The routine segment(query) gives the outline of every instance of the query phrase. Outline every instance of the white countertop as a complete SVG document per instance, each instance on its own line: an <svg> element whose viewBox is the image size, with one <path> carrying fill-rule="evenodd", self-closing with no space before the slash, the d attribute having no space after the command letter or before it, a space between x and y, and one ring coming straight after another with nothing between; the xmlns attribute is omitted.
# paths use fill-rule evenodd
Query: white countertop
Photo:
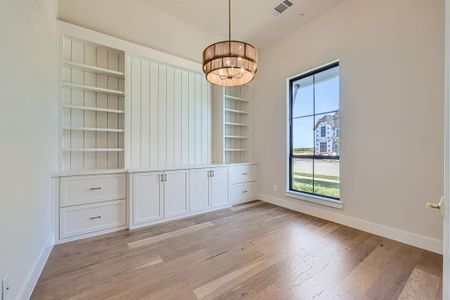
<svg viewBox="0 0 450 300"><path fill-rule="evenodd" d="M184 170L189 169L217 168L224 167L228 167L248 165L253 165L257 163L253 162L247 162L245 163L221 164L211 164L189 165L172 166L164 167L156 167L142 168L120 169L107 169L89 170L67 171L58 172L53 174L52 177L62 177L75 176L96 175L107 174L130 173L157 172L162 171Z"/></svg>

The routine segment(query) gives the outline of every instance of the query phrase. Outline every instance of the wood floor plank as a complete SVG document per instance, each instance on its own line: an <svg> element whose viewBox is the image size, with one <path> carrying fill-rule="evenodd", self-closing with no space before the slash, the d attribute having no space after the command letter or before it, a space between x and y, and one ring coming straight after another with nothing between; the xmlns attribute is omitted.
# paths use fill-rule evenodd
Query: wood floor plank
<svg viewBox="0 0 450 300"><path fill-rule="evenodd" d="M439 276L432 274L421 269L416 267L411 274L398 299L401 300L412 300L431 299L435 299L438 293L441 280Z"/></svg>
<svg viewBox="0 0 450 300"><path fill-rule="evenodd" d="M232 212L233 211L237 211L245 209L252 207L258 206L262 204L263 204L263 202L258 200L256 201L254 201L247 204L238 205L231 207Z"/></svg>
<svg viewBox="0 0 450 300"><path fill-rule="evenodd" d="M269 204L256 202L239 208L226 209L133 231L127 230L56 246L48 261L32 295L32 299L160 299L168 300L223 299L359 299L401 299L415 295L422 298L423 286L431 287L431 291L424 296L436 299L442 298L442 256L364 232Z"/></svg>
<svg viewBox="0 0 450 300"><path fill-rule="evenodd" d="M191 226L171 232L148 238L128 243L128 248L133 249L144 246L161 241L167 239L177 237L181 235L193 232L199 230L214 226L214 224L210 222L207 222Z"/></svg>
<svg viewBox="0 0 450 300"><path fill-rule="evenodd" d="M277 286L273 284L272 284L257 295L256 298L258 300L287 300L292 299L290 295L285 292Z"/></svg>
<svg viewBox="0 0 450 300"><path fill-rule="evenodd" d="M143 265L138 266L130 270L130 272L138 270L152 266L156 265L157 264L163 263L163 261L160 257L156 257L158 258L153 259L148 262L143 264Z"/></svg>

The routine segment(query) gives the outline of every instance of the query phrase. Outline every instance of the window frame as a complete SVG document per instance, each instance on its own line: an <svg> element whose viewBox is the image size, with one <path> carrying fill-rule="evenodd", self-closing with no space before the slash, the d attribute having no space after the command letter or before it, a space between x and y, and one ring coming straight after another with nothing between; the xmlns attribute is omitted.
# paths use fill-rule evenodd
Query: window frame
<svg viewBox="0 0 450 300"><path fill-rule="evenodd" d="M292 186L292 163L294 158L298 158L299 155L295 155L293 152L293 138L292 131L293 109L292 111L293 103L293 83L299 80L319 73L340 66L339 60L337 60L294 76L287 79L287 157L286 161L287 163L287 177L288 181L286 185L286 196L297 198L303 200L336 208L343 208L343 203L341 194L339 198L312 193L295 190ZM316 155L316 150L314 150L313 155L301 155L302 158L321 159L335 159L341 161L341 153L337 156L324 156ZM341 117L341 100L339 96L339 109L337 110ZM340 187L342 187L341 178L339 181ZM339 136L341 133L339 127ZM340 93L340 87L339 89L339 95ZM315 111L313 115L316 115ZM317 114L320 115L323 113ZM340 163L339 168L340 170Z"/></svg>
<svg viewBox="0 0 450 300"><path fill-rule="evenodd" d="M325 125L321 125L320 128L320 136L321 138L326 137L326 133L327 129Z"/></svg>

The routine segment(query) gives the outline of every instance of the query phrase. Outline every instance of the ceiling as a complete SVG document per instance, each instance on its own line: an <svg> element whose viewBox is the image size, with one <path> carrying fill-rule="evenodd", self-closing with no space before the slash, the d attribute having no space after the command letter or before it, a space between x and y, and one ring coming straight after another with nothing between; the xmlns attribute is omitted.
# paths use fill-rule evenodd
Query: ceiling
<svg viewBox="0 0 450 300"><path fill-rule="evenodd" d="M260 48L264 48L297 28L305 24L325 11L343 0L289 0L295 4L277 17L271 14L274 7L283 1L281 0L232 0L232 39L237 39L244 40ZM166 13L172 15L217 34L227 38L228 34L228 0L141 0L153 7Z"/></svg>

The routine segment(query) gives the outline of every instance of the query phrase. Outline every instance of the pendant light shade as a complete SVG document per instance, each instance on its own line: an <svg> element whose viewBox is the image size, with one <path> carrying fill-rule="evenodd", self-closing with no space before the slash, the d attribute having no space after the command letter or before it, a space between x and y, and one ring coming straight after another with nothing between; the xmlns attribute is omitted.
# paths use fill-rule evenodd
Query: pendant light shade
<svg viewBox="0 0 450 300"><path fill-rule="evenodd" d="M249 44L244 42L231 40L231 0L229 0L229 40L215 43L207 47L203 53L203 70L208 81L214 85L223 86L238 86L246 84L252 81L257 70L257 63L258 61L256 48Z"/></svg>

